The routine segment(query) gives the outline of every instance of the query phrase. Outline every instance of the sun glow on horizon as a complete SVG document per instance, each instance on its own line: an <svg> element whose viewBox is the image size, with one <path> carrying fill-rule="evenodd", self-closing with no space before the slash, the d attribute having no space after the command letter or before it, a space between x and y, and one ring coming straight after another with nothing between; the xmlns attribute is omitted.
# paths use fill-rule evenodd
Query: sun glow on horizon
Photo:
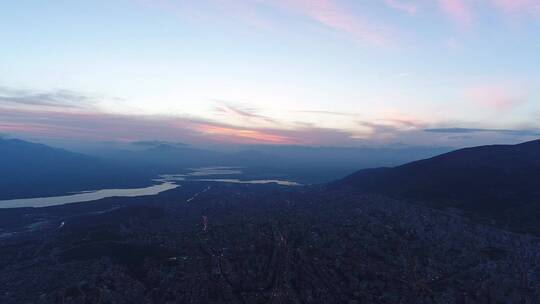
<svg viewBox="0 0 540 304"><path fill-rule="evenodd" d="M266 132L254 130L239 129L224 127L208 125L202 125L197 129L205 135L212 137L219 140L240 143L260 143L283 144L290 144L294 143L291 139L284 136L266 133Z"/></svg>
<svg viewBox="0 0 540 304"><path fill-rule="evenodd" d="M44 136L93 140L123 140L156 139L192 142L213 141L237 143L257 143L354 146L385 143L460 145L480 143L487 135L505 142L527 141L540 133L540 75L537 60L540 49L540 0L442 0L438 1L372 0L271 0L192 1L170 0L116 1L92 1L8 2L0 12L0 38L9 42L0 50L0 109L0 132L20 136ZM462 134L424 131L435 130L478 130Z"/></svg>

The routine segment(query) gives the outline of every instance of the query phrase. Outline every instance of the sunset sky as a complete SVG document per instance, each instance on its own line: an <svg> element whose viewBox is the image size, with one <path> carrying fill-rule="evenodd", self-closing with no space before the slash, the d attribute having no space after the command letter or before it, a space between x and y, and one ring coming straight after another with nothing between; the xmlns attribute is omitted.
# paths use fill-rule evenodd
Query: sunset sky
<svg viewBox="0 0 540 304"><path fill-rule="evenodd" d="M396 144L458 146L498 142L508 143L540 138L540 0L157 0L95 0L89 1L47 0L3 1L0 7L0 133L14 137L84 141L108 141L165 140L199 144L211 142L348 146Z"/></svg>

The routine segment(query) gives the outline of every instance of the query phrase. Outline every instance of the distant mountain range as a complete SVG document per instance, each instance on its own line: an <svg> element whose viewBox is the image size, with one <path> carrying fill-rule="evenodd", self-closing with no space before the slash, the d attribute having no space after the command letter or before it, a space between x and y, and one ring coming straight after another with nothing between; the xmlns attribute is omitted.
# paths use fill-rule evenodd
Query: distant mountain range
<svg viewBox="0 0 540 304"><path fill-rule="evenodd" d="M214 150L195 147L180 143L173 143L158 141L135 142L124 146L104 145L99 148L82 154L16 139L0 139L0 170L2 174L0 182L0 199L23 198L62 195L68 192L109 188L130 188L149 185L152 179L161 174L178 174L189 168L209 166L229 166L242 167L243 177L249 179L260 178L287 179L306 184L322 183L341 178L360 168L396 165L450 151L447 147L400 147L366 148L284 146L248 146L225 150Z"/></svg>
<svg viewBox="0 0 540 304"><path fill-rule="evenodd" d="M413 200L438 208L455 208L474 218L521 231L540 233L540 152L540 140L514 145L493 145L462 149L431 158L406 164L398 167L361 170L334 184L332 186L346 187Z"/></svg>
<svg viewBox="0 0 540 304"><path fill-rule="evenodd" d="M204 166L236 166L244 168L244 173L250 177L277 178L283 178L292 179L305 184L324 183L341 178L359 169L377 166L393 166L451 151L453 149L446 147L408 146L376 147L324 147L273 145L254 145L223 149L213 149L194 147L189 145L159 141L146 141L144 142L135 142L123 147L104 148L92 154L104 159L108 159L118 163L128 163L144 166L151 170L161 173L177 173L180 169Z"/></svg>
<svg viewBox="0 0 540 304"><path fill-rule="evenodd" d="M70 191L77 191L140 185L145 185L149 183L149 176L143 171L96 158L51 147L41 144L32 143L16 139L0 139L0 199L23 198L28 197L60 195Z"/></svg>

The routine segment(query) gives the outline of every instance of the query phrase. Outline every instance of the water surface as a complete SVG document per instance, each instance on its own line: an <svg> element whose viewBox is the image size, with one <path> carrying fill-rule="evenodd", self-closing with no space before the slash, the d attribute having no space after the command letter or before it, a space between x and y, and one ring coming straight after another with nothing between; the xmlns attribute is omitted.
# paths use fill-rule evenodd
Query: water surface
<svg viewBox="0 0 540 304"><path fill-rule="evenodd" d="M65 196L48 197L20 199L4 200L0 200L0 208L10 208L33 207L43 207L67 204L72 203L85 202L97 200L110 197L134 197L151 195L155 195L165 191L177 188L179 186L171 182L164 182L164 183L143 188L127 189L108 189L93 191L87 191Z"/></svg>
<svg viewBox="0 0 540 304"><path fill-rule="evenodd" d="M251 180L229 179L197 179L193 181L217 182L231 183L246 184L272 184L272 183L285 186L300 186L301 184L295 182L284 180L267 179L257 180Z"/></svg>
<svg viewBox="0 0 540 304"><path fill-rule="evenodd" d="M63 196L32 198L15 199L7 200L0 200L0 208L44 207L51 206L92 201L112 197L133 197L153 195L179 187L178 182L186 181L197 182L216 182L246 184L268 184L272 183L285 186L299 186L300 184L292 181L271 179L249 180L245 180L230 178L209 178L203 179L200 177L211 177L223 175L243 175L241 168L235 167L204 167L188 169L188 172L179 174L168 174L160 175L158 179L152 180L158 184L145 188L125 189L107 189L92 191L85 191Z"/></svg>

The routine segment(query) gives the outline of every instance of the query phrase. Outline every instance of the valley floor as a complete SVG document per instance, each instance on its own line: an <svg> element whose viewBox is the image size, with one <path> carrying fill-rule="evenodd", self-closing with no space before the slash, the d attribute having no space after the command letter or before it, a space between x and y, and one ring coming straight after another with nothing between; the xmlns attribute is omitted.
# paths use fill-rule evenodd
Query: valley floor
<svg viewBox="0 0 540 304"><path fill-rule="evenodd" d="M0 210L0 303L351 303L540 303L540 239L476 224L457 215L378 196L346 191L331 191L320 188L210 183L188 183L154 197L112 198L95 202L34 209Z"/></svg>

